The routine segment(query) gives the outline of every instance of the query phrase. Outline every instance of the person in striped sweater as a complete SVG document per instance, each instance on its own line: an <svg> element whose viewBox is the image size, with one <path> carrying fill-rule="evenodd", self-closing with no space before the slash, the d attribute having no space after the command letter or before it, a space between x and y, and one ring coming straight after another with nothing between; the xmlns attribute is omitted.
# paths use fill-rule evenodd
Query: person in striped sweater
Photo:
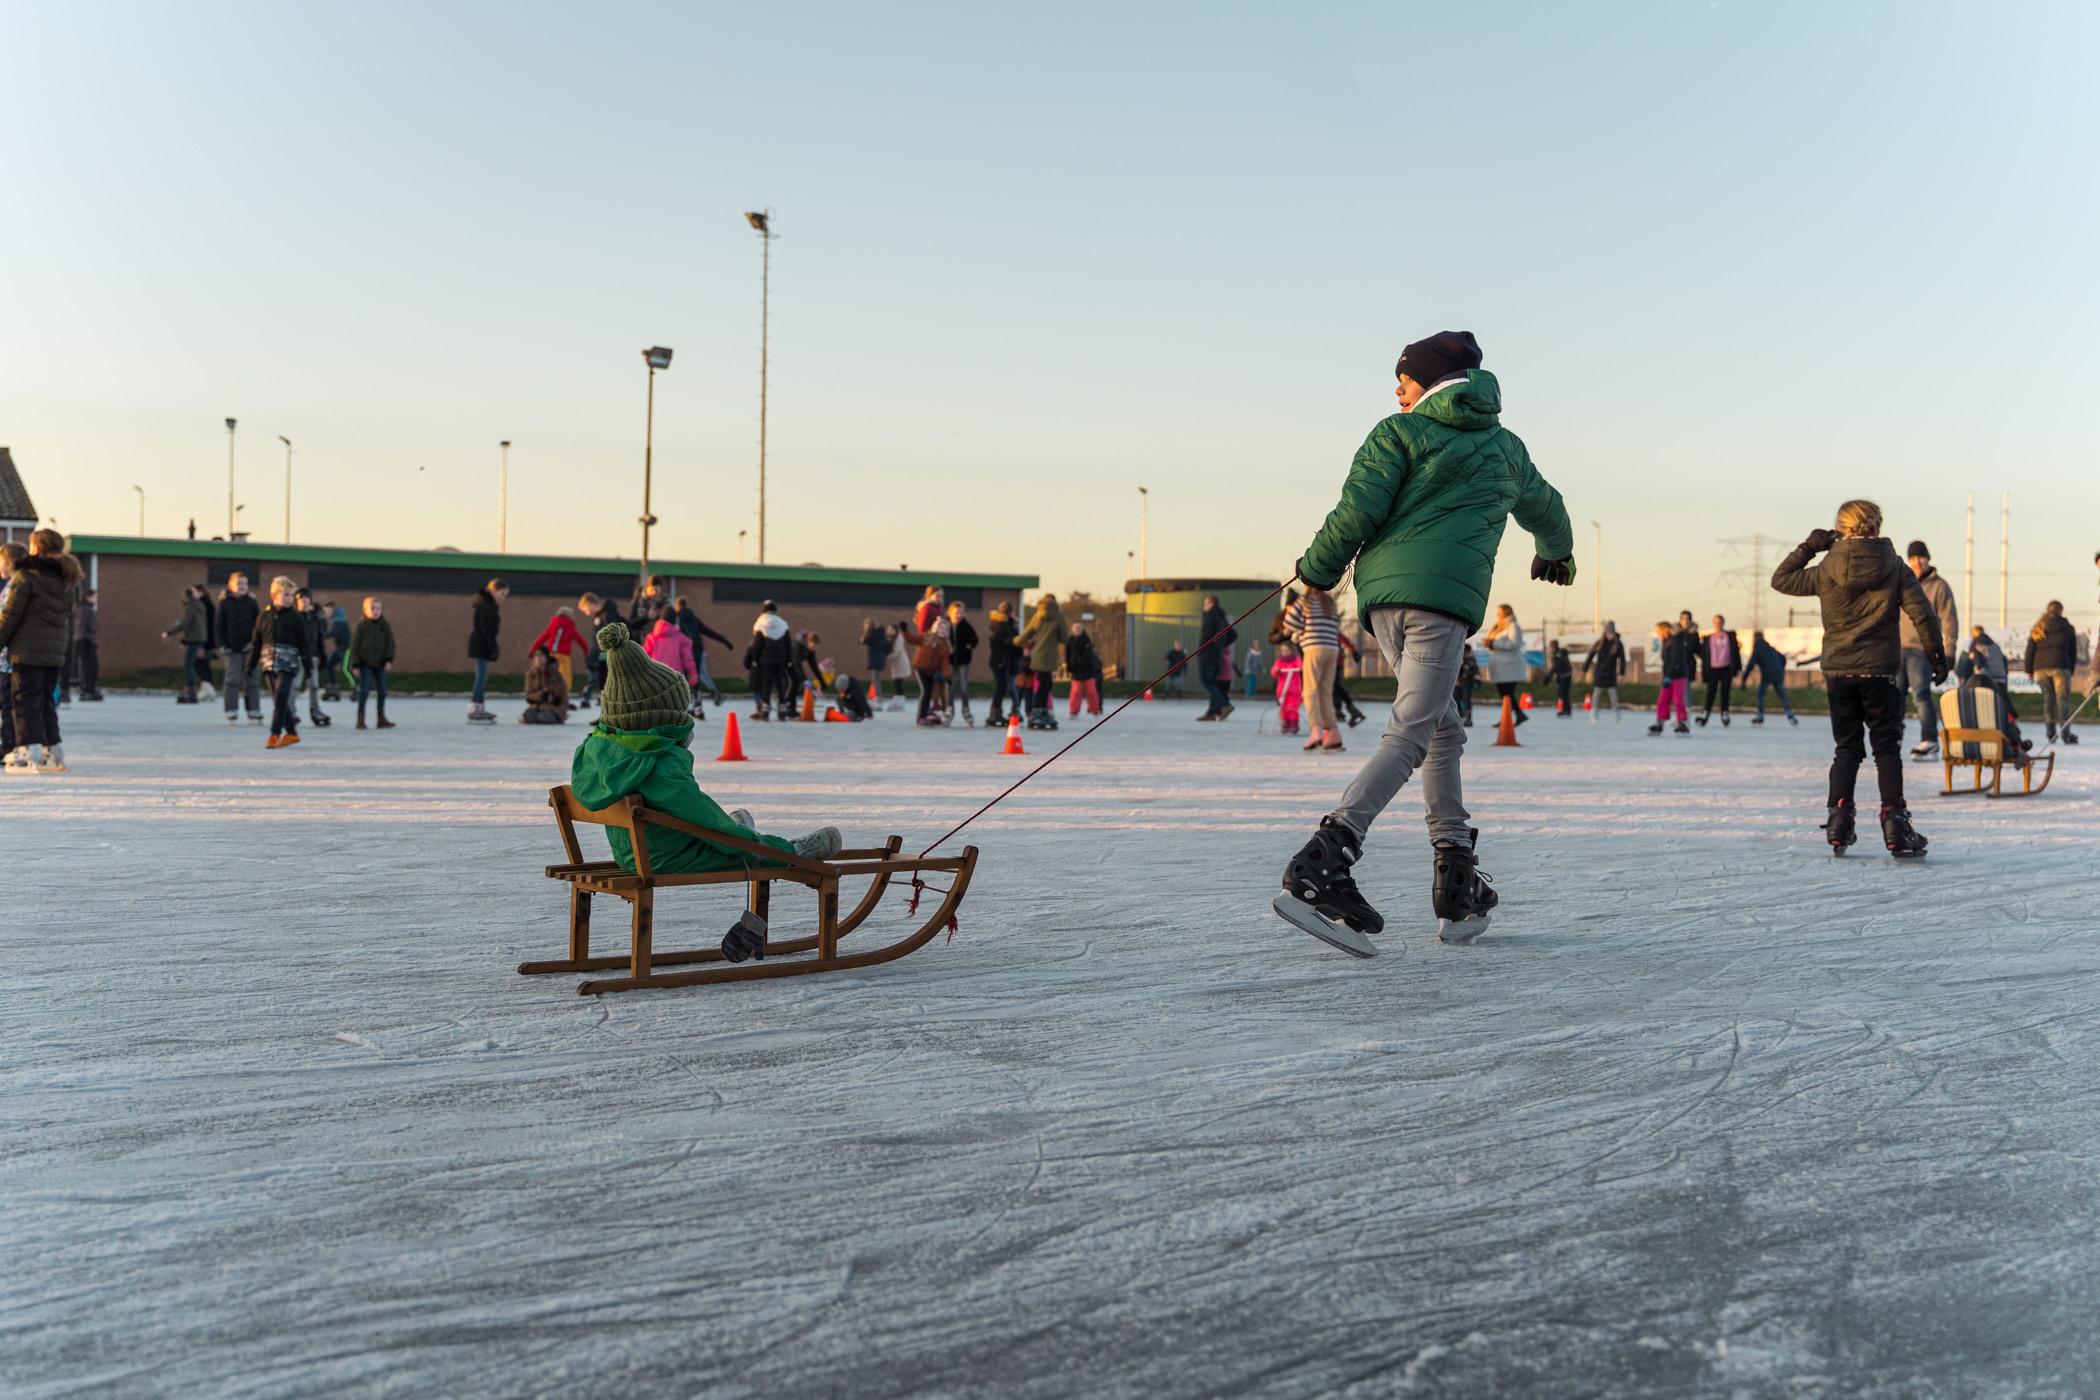
<svg viewBox="0 0 2100 1400"><path fill-rule="evenodd" d="M1285 628L1300 651L1309 729L1305 750L1339 751L1343 749L1335 707L1334 690L1338 676L1341 651L1339 609L1329 591L1309 586L1304 594L1285 611Z"/></svg>

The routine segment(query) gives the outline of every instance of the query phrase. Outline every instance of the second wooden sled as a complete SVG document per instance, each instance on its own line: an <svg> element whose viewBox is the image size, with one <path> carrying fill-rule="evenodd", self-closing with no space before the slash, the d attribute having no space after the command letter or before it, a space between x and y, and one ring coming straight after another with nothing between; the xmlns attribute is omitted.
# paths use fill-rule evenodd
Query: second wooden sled
<svg viewBox="0 0 2100 1400"><path fill-rule="evenodd" d="M2054 755L2024 756L2025 762L2013 763L2010 743L2003 730L2005 698L1994 690L1978 686L1948 691L1939 696L1944 777L1942 795L1983 795L1991 798L2036 796L2046 789L2053 775ZM2018 792L2003 789L2003 771L2009 763L2021 774L2022 786ZM1959 766L1972 769L1972 787L1956 788L1955 769Z"/></svg>
<svg viewBox="0 0 2100 1400"><path fill-rule="evenodd" d="M598 810L584 807L565 784L548 794L568 861L546 867L546 874L569 885L569 957L522 963L520 974L625 970L625 976L583 981L576 990L584 995L648 988L725 983L867 967L900 958L925 945L950 924L971 880L978 851L967 846L959 856L903 856L899 836L891 835L882 847L844 850L829 860L811 859L703 828L649 808L635 795ZM769 935L760 959L730 964L718 947L658 952L653 945L654 908L658 890L685 885L747 885L747 907L770 922L771 887L780 881L804 885L817 893L817 933L785 940ZM838 945L873 913L897 876L919 877L942 873L950 879L938 905L923 925L894 943L843 953ZM684 873L656 873L650 860L646 832L651 825L696 836L718 847L746 852L767 863L745 870ZM630 905L629 952L623 956L593 956L590 949L592 903L602 894ZM627 831L637 867L630 872L611 860L585 861L575 829L579 823ZM844 916L840 913L841 881L868 876L870 884ZM693 971L662 972L659 968L718 963Z"/></svg>

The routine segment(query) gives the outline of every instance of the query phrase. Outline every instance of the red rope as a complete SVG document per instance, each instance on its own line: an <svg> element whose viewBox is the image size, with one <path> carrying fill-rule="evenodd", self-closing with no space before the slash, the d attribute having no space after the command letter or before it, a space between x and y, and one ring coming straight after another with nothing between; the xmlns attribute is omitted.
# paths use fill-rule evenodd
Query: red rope
<svg viewBox="0 0 2100 1400"><path fill-rule="evenodd" d="M1176 673L1280 594L1298 580L1294 574L1193 651L1151 683L1141 688L1096 723L1043 761L919 853L923 857L953 837L1083 741L1104 727L1132 704Z"/></svg>

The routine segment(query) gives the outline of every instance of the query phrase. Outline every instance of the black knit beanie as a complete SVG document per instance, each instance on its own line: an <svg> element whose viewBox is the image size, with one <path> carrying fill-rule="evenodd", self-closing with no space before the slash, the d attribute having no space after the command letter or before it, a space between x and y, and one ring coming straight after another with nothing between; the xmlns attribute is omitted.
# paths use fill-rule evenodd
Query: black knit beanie
<svg viewBox="0 0 2100 1400"><path fill-rule="evenodd" d="M1481 365L1482 353L1472 333L1446 331L1406 345L1396 365L1396 379L1404 373L1426 389L1445 379Z"/></svg>

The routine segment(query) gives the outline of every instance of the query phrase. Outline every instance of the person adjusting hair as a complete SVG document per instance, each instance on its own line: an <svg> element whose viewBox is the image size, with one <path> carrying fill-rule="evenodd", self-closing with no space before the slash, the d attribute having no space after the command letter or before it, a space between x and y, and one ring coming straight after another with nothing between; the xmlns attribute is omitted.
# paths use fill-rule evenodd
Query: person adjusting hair
<svg viewBox="0 0 2100 1400"><path fill-rule="evenodd" d="M1332 590L1353 564L1358 610L1394 672L1396 694L1390 719L1372 755L1308 843L1286 866L1276 912L1303 930L1361 957L1376 953L1363 935L1381 931L1384 921L1359 892L1350 874L1371 824L1419 767L1434 857L1433 903L1445 941L1467 944L1484 928L1497 897L1476 868L1477 836L1461 798L1460 757L1466 740L1453 693L1468 641L1485 616L1499 541L1510 516L1534 536L1533 577L1566 587L1576 579L1570 518L1559 494L1537 471L1522 440L1500 424L1501 392L1472 333L1446 331L1406 345L1395 366L1399 412L1379 421L1358 450L1336 504L1299 560L1296 575L1311 587Z"/></svg>

